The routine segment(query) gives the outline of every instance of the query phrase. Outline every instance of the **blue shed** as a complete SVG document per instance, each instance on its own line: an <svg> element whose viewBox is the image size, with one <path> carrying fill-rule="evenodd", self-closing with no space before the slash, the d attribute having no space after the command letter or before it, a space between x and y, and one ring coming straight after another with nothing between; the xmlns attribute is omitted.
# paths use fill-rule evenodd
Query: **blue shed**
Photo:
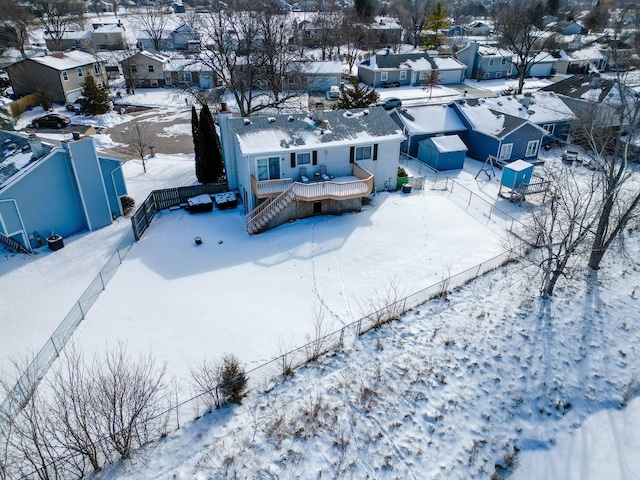
<svg viewBox="0 0 640 480"><path fill-rule="evenodd" d="M458 135L448 135L428 138L418 143L418 159L439 171L446 170L463 169L467 148Z"/></svg>
<svg viewBox="0 0 640 480"><path fill-rule="evenodd" d="M510 188L511 190L515 190L523 183L530 183L533 171L534 165L523 160L517 160L504 166L503 169L501 181L501 185Z"/></svg>

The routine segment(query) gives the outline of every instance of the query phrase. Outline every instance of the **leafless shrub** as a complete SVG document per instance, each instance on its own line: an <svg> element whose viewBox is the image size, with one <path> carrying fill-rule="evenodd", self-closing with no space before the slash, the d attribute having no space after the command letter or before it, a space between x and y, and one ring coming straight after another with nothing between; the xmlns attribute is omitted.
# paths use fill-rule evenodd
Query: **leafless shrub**
<svg viewBox="0 0 640 480"><path fill-rule="evenodd" d="M640 389L640 379L637 373L633 373L628 383L623 386L622 397L622 405L626 406L633 397L635 397Z"/></svg>
<svg viewBox="0 0 640 480"><path fill-rule="evenodd" d="M207 359L202 361L199 366L191 370L192 380L194 381L196 392L204 397L209 399L208 406L209 411L215 408L220 408L230 402L239 404L246 393L246 388L248 381L244 370L242 367L238 358L231 354L224 356L220 361Z"/></svg>
<svg viewBox="0 0 640 480"><path fill-rule="evenodd" d="M392 279L384 290L380 291L376 291L374 296L369 299L365 307L361 306L362 316L370 319L371 324L370 328L378 328L388 322L399 319L404 312L405 305L404 298L395 279ZM366 329L359 333L365 333ZM373 313L366 313L367 310Z"/></svg>
<svg viewBox="0 0 640 480"><path fill-rule="evenodd" d="M320 356L321 354L325 352L328 341L327 336L329 334L331 327L324 324L324 311L322 305L318 309L314 309L314 320L313 327L314 327L312 335L307 335L307 358L312 361L316 361Z"/></svg>

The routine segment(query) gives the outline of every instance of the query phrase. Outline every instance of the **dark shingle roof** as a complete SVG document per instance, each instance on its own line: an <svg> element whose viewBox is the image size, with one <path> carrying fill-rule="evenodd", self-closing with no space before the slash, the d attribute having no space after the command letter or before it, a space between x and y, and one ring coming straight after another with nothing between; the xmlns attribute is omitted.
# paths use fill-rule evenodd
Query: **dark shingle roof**
<svg viewBox="0 0 640 480"><path fill-rule="evenodd" d="M573 76L542 88L539 90L553 92L559 95L578 99L585 98L584 95L592 89L599 89L598 102L602 102L607 96L611 90L615 85L615 81L599 77L594 77L586 75L573 75Z"/></svg>

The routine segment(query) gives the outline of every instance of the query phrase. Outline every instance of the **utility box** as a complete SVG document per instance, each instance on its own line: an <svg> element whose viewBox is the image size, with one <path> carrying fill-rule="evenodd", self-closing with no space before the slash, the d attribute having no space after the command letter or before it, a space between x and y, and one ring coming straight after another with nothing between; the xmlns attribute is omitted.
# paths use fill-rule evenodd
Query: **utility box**
<svg viewBox="0 0 640 480"><path fill-rule="evenodd" d="M512 190L516 190L523 183L530 183L533 172L534 165L523 160L517 160L504 166L503 169L501 181L501 185L510 188Z"/></svg>

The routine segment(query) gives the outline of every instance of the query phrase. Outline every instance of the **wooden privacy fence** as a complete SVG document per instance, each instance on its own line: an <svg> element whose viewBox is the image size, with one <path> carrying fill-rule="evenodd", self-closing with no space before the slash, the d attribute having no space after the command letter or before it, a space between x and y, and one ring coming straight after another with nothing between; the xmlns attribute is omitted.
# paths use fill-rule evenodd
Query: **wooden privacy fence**
<svg viewBox="0 0 640 480"><path fill-rule="evenodd" d="M202 194L214 194L221 193L228 190L227 183L208 183L206 184L157 190L152 191L145 200L135 212L131 219L135 240L138 241L149 226L155 215L158 211L186 203L189 198Z"/></svg>
<svg viewBox="0 0 640 480"><path fill-rule="evenodd" d="M33 93L20 98L20 99L13 101L9 106L12 115L16 119L23 113L27 110L29 106L37 106L40 102L40 94L36 93Z"/></svg>

